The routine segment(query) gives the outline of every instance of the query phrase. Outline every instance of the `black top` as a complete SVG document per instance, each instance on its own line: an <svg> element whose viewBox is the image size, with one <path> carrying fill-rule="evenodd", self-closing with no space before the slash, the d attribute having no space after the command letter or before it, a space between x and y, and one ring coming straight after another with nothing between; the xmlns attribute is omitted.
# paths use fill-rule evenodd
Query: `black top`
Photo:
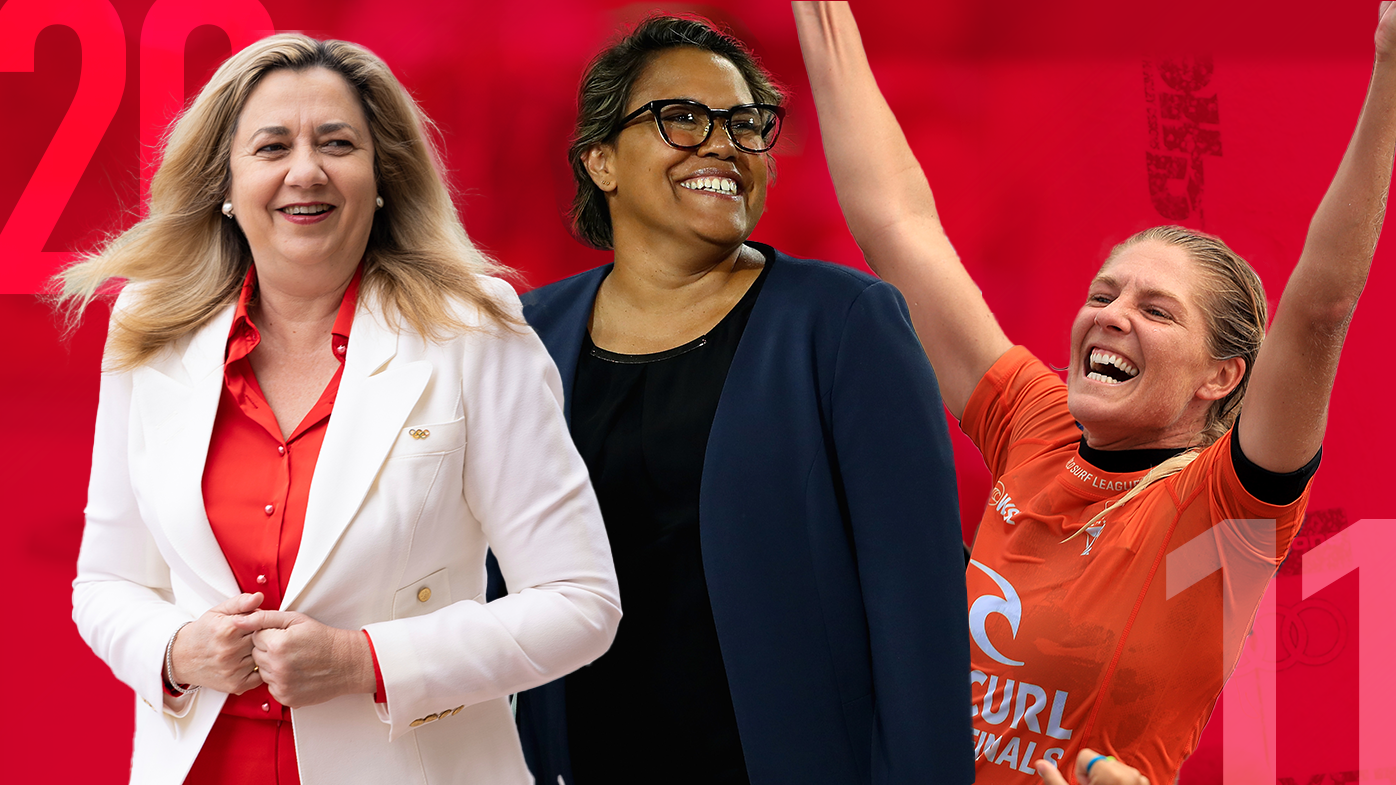
<svg viewBox="0 0 1396 785"><path fill-rule="evenodd" d="M612 648L600 659L566 678L567 723L573 775L577 785L609 785L622 782L745 784L749 782L706 583L701 554L699 497L707 442L729 367L770 266L769 262L739 302L708 334L676 348L654 354L620 355L596 347L587 335L578 362L572 401L572 433L596 489L612 549L624 613Z"/></svg>

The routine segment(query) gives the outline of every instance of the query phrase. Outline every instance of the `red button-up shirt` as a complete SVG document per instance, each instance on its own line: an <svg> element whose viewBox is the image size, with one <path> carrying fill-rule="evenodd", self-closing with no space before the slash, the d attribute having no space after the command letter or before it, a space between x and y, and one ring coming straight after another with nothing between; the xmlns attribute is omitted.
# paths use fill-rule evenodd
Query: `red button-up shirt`
<svg viewBox="0 0 1396 785"><path fill-rule="evenodd" d="M341 364L318 400L290 436L285 438L253 371L249 357L260 341L260 334L247 312L258 285L254 266L248 272L235 311L226 351L225 381L212 433L202 484L205 506L210 525L243 592L263 592L262 608L279 609L299 549L312 477L338 391L362 272L357 270L345 293L332 328L329 349ZM241 695L229 696L222 713L257 719L290 719L289 709L276 702L264 684ZM384 695L379 675L378 699Z"/></svg>

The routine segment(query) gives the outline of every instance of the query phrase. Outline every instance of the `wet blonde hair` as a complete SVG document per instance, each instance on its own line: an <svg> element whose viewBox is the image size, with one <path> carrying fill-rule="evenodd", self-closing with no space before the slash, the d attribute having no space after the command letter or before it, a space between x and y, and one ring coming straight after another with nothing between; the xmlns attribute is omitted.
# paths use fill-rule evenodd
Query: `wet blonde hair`
<svg viewBox="0 0 1396 785"><path fill-rule="evenodd" d="M1245 366L1242 379L1232 391L1211 405L1196 443L1188 450L1164 461L1147 472L1133 488L1086 523L1088 527L1103 519L1110 512L1133 499L1153 483L1178 473L1198 456L1201 449L1217 441L1232 427L1238 415L1264 335L1269 315L1263 284L1253 268L1220 239L1212 235L1179 226L1159 226L1139 232L1113 248L1102 269L1123 251L1142 242L1158 242L1182 249L1201 272L1198 289L1202 297L1201 307L1207 321L1208 347L1212 360L1243 359Z"/></svg>
<svg viewBox="0 0 1396 785"><path fill-rule="evenodd" d="M54 303L73 328L90 302L122 281L142 285L140 296L114 314L103 362L107 371L128 370L148 362L162 347L199 328L236 299L253 256L238 224L223 217L219 208L229 192L231 148L241 110L262 79L272 71L324 68L343 77L360 99L374 144L374 175L385 206L375 213L363 264L362 295L375 298L392 324L404 322L421 335L434 338L468 329L452 303L461 300L497 324L519 323L483 286L480 275L512 273L480 252L468 238L444 180L431 123L382 60L360 45L285 33L260 40L226 60L167 132L161 164L151 180L148 216L57 276Z"/></svg>

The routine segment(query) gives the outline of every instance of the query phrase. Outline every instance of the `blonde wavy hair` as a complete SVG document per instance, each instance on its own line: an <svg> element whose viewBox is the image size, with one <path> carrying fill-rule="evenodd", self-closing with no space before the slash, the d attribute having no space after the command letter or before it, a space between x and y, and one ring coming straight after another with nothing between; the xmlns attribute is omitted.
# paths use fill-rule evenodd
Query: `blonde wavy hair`
<svg viewBox="0 0 1396 785"><path fill-rule="evenodd" d="M392 324L404 322L424 337L437 338L469 329L452 305L462 300L499 325L517 325L520 321L484 289L480 275L513 275L476 248L467 236L442 173L434 127L382 60L358 44L282 33L256 42L226 60L167 132L161 164L151 180L148 216L56 276L53 303L73 329L92 300L116 289L121 281L141 285L141 296L114 313L104 356L105 371L129 370L147 362L165 346L199 328L236 299L253 256L242 231L219 210L229 191L231 148L241 110L262 79L272 71L324 68L343 77L360 98L374 144L374 170L384 207L375 213L363 264L362 295L377 301Z"/></svg>
<svg viewBox="0 0 1396 785"><path fill-rule="evenodd" d="M1136 485L1120 498L1108 505L1072 536L1103 520L1107 514L1132 500L1150 485L1180 472L1196 458L1202 449L1220 439L1235 424L1264 335L1268 319L1268 307L1262 282L1253 268L1218 237L1180 226L1159 226L1139 232L1114 247L1102 268L1123 251L1142 242L1158 242L1182 249L1200 271L1199 288L1208 328L1208 349L1213 360L1243 359L1245 364L1242 379L1230 393L1212 404L1196 443L1186 451L1164 461L1147 472Z"/></svg>

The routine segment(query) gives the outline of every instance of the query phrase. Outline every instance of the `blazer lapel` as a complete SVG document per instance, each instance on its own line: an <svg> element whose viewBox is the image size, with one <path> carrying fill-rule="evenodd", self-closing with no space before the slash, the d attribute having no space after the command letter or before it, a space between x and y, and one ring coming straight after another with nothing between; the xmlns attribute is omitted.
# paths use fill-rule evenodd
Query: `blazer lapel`
<svg viewBox="0 0 1396 785"><path fill-rule="evenodd" d="M183 352L171 352L133 372L133 403L143 425L144 446L130 471L141 476L143 486L160 488L149 496L155 519L147 522L155 536L165 538L180 559L170 561L173 569L194 586L204 585L209 600L216 601L239 594L238 584L209 525L202 495L202 481L212 430L223 385L223 355L234 311L230 305L191 337Z"/></svg>
<svg viewBox="0 0 1396 785"><path fill-rule="evenodd" d="M579 355L599 286L612 269L613 264L607 264L545 287L523 294L522 299L525 319L539 336L559 370L564 394L564 414L570 426L572 394Z"/></svg>
<svg viewBox="0 0 1396 785"><path fill-rule="evenodd" d="M361 303L355 317L340 385L311 483L301 544L280 608L288 611L320 569L361 506L390 449L431 378L432 365L424 360L387 368L397 351L398 333L386 325L371 304Z"/></svg>

